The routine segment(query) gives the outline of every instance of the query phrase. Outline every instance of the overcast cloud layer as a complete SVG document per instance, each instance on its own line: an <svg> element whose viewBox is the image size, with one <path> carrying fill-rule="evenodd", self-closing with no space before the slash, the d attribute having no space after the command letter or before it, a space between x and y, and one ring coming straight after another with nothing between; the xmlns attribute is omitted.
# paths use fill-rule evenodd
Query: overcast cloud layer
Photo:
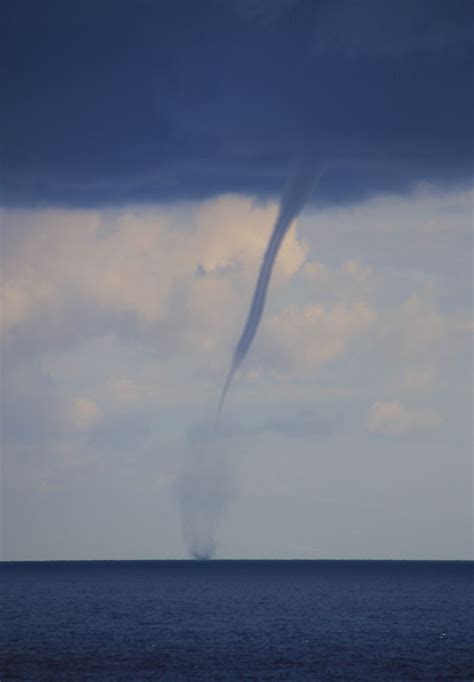
<svg viewBox="0 0 474 682"><path fill-rule="evenodd" d="M289 160L305 151L330 166L318 192L318 200L332 203L367 196L381 190L408 190L416 180L469 183L472 176L473 67L474 12L471 0L412 2L356 0L180 0L153 2L146 0L21 1L4 3L0 35L2 94L2 200L11 205L35 204L90 205L205 197L231 192L276 195L284 184Z"/></svg>

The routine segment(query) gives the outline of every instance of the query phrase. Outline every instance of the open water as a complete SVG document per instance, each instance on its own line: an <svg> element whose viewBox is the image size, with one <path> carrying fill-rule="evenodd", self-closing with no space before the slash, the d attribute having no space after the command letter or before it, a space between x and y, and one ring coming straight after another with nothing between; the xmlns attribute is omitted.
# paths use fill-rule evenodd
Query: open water
<svg viewBox="0 0 474 682"><path fill-rule="evenodd" d="M3 596L0 675L3 680L447 680L474 680L474 643L472 587L473 563L467 562L295 561L124 561L116 562L80 562L2 563L0 569Z"/></svg>

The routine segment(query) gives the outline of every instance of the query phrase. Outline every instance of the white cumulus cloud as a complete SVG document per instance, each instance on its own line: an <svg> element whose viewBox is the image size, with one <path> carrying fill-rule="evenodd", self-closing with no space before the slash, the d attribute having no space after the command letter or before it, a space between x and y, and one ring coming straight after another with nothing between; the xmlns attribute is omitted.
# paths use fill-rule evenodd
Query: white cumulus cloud
<svg viewBox="0 0 474 682"><path fill-rule="evenodd" d="M95 426L102 418L102 413L96 402L93 399L85 397L81 397L74 400L69 410L69 417L71 425L78 430L87 430Z"/></svg>
<svg viewBox="0 0 474 682"><path fill-rule="evenodd" d="M371 408L367 417L367 429L372 432L388 435L400 435L422 430L430 430L437 427L441 422L440 416L434 411L430 409L410 407L404 405L397 401L381 401L375 403Z"/></svg>
<svg viewBox="0 0 474 682"><path fill-rule="evenodd" d="M3 335L8 336L12 332L31 334L30 324L44 335L61 335L61 331L71 327L69 316L76 317L75 342L85 331L86 325L78 322L78 315L87 315L88 325L107 316L109 325L126 318L140 329L150 329L158 324L163 338L163 323L173 336L172 347L177 347L184 337L210 351L214 350L223 331L234 318L228 311L245 308L276 215L277 203L258 205L248 198L227 196L188 206L187 211L178 213L158 207L140 208L130 207L121 211L80 211L72 210L4 211L4 217L7 252L1 291L3 300ZM306 255L306 248L292 228L283 246L275 272L276 283L293 275L302 265ZM22 236L21 242L14 237L19 232ZM246 297L237 295L244 289Z"/></svg>
<svg viewBox="0 0 474 682"><path fill-rule="evenodd" d="M291 305L279 313L269 318L264 322L261 339L259 343L260 356L265 364L278 373L298 374L316 370L323 364L342 354L351 338L366 331L376 321L376 312L366 304L358 303L347 305L339 303L331 306L309 305L302 308Z"/></svg>

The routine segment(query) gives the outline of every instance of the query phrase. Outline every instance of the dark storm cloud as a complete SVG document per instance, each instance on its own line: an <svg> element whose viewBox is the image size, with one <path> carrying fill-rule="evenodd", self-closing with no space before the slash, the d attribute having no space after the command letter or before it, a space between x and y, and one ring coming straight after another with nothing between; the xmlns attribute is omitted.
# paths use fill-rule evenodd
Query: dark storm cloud
<svg viewBox="0 0 474 682"><path fill-rule="evenodd" d="M144 0L54 1L12 0L5 4L0 39L2 54L2 197L6 204L59 203L78 205L200 197L231 191L261 194L280 192L290 159L314 147L320 161L334 164L320 186L321 200L343 200L384 189L402 190L417 179L461 183L470 177L472 153L472 3L466 0L401 3L289 1L273 3L260 1L148 2Z"/></svg>

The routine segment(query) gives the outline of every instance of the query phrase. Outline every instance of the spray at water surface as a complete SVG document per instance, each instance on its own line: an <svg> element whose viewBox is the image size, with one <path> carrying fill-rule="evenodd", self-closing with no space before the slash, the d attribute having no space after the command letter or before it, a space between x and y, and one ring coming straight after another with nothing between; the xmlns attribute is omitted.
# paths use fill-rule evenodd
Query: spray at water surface
<svg viewBox="0 0 474 682"><path fill-rule="evenodd" d="M232 497L233 488L232 479L229 470L229 438L218 428L210 426L191 430L188 435L183 454L182 471L177 481L176 490L179 499L184 540L189 554L193 559L206 560L213 558L216 548L215 536L221 519Z"/></svg>

